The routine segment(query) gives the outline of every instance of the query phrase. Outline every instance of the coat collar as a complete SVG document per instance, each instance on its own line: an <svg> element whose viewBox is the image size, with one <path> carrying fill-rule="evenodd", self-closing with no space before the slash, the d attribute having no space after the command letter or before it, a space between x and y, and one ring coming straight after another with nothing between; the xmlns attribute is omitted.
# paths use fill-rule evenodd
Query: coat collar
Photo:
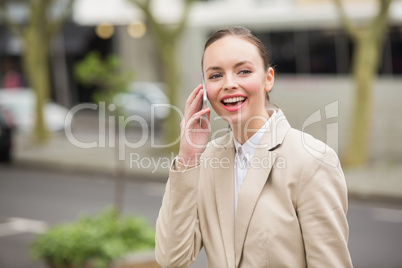
<svg viewBox="0 0 402 268"><path fill-rule="evenodd" d="M261 139L259 148L261 147L266 148L270 151L274 150L277 147L282 143L285 137L287 132L291 127L286 118L283 112L279 109L275 109L276 113L271 119L270 123L266 129L262 139ZM215 140L211 141L211 146L218 148L230 149L234 146L233 135L231 131L222 137ZM273 115L273 110L269 113Z"/></svg>
<svg viewBox="0 0 402 268"><path fill-rule="evenodd" d="M289 123L281 110L277 110L276 113L263 136L259 145L255 152L254 157L260 160L255 163L262 163L263 160L267 164L263 167L250 165L249 169L239 194L238 206L236 216L234 212L234 159L235 151L232 131L219 139L212 141L212 145L222 149L215 154L220 159L228 159L229 165L225 168L214 168L215 190L219 220L223 238L227 261L229 267L237 267L240 262L245 239L250 221L259 196L263 188L276 159L276 153L273 151L281 145L290 127Z"/></svg>

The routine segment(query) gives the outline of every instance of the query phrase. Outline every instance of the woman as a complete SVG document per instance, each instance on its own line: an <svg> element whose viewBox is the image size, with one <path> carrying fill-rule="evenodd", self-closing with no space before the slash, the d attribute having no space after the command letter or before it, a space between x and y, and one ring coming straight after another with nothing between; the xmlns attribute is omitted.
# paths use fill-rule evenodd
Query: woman
<svg viewBox="0 0 402 268"><path fill-rule="evenodd" d="M207 255L208 267L292 267L352 267L347 245L348 235L348 226L346 218L347 202L347 192L343 173L335 152L324 144L308 135L291 128L280 109L267 109L266 98L274 83L274 70L270 67L267 53L262 43L244 27L233 27L218 31L209 38L205 46L202 64L209 101L216 113L230 124L231 132L208 143L210 107L202 109L202 85L197 86L187 99L184 118L181 124L181 139L179 153L172 165L156 228L156 259L164 267L185 267L194 262L201 248L204 247Z"/></svg>

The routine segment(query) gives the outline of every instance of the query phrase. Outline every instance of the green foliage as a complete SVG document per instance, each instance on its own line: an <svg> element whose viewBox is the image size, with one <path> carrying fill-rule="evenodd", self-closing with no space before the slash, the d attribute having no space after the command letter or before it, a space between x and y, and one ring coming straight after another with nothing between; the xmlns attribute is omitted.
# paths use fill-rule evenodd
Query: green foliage
<svg viewBox="0 0 402 268"><path fill-rule="evenodd" d="M80 62L75 67L75 76L79 82L86 86L95 86L98 90L93 96L94 102L104 102L108 103L112 102L114 96L118 93L126 91L129 83L135 74L131 71L122 71L121 63L118 57L113 55L109 55L104 58L96 51L92 51Z"/></svg>
<svg viewBox="0 0 402 268"><path fill-rule="evenodd" d="M85 216L72 223L57 225L51 228L45 233L37 237L31 246L31 254L34 259L40 259L52 263L56 267L70 265L76 267L83 267L89 263L95 267L105 267L115 260L130 252L145 250L154 248L155 244L155 231L144 219L132 216L118 216L116 210L112 209L108 209L92 217Z"/></svg>

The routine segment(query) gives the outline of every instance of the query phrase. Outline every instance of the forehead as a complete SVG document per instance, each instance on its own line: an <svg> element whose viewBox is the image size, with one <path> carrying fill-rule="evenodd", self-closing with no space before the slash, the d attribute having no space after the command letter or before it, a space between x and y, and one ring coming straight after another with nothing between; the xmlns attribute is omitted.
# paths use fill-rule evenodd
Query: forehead
<svg viewBox="0 0 402 268"><path fill-rule="evenodd" d="M204 67L208 68L208 65L220 64L225 63L230 63L234 62L247 60L252 62L257 65L258 64L263 64L262 58L260 56L258 49L254 44L247 40L243 38L234 36L226 36L216 41L206 48L204 55Z"/></svg>

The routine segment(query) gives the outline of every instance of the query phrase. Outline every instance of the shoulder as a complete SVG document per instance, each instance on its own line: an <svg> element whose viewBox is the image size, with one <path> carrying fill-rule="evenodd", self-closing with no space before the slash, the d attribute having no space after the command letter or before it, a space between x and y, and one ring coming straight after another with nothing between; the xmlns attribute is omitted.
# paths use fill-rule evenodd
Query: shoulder
<svg viewBox="0 0 402 268"><path fill-rule="evenodd" d="M291 156L298 158L300 162L304 163L319 164L326 164L335 167L339 166L339 159L335 151L329 146L325 143L315 138L311 135L293 128L291 128L286 135L281 146L282 151Z"/></svg>

